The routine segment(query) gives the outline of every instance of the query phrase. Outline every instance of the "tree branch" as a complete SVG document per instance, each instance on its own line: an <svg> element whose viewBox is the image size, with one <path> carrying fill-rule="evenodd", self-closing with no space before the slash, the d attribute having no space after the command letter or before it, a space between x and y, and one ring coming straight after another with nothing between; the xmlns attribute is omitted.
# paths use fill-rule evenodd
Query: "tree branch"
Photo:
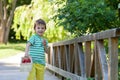
<svg viewBox="0 0 120 80"><path fill-rule="evenodd" d="M12 3L12 9L10 13L9 17L7 21L7 27L11 27L10 26L12 22L12 20L14 13L14 11L16 7L16 4L17 0L14 0Z"/></svg>
<svg viewBox="0 0 120 80"><path fill-rule="evenodd" d="M4 5L3 8L4 12L4 16L3 16L5 21L7 20L7 6L6 8L7 5L6 0L4 0L3 5ZM5 22L5 23L6 23L7 22Z"/></svg>
<svg viewBox="0 0 120 80"><path fill-rule="evenodd" d="M3 0L0 0L0 19L2 23L3 19L3 13L2 8L3 10L2 1Z"/></svg>

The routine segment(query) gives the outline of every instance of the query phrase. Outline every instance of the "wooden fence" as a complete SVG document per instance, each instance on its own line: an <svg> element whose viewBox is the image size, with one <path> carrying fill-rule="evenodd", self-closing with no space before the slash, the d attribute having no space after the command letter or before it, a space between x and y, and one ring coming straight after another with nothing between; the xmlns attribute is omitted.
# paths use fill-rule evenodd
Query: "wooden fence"
<svg viewBox="0 0 120 80"><path fill-rule="evenodd" d="M118 42L120 34L120 29L117 28L117 29L106 30L106 31L96 33L89 35L84 36L70 40L63 41L54 43L50 43L49 46L49 51L46 58L47 64L47 69L51 70L52 71L56 74L60 74L58 75L61 76L65 78L69 78L72 80L86 80L90 77L95 79L96 80L118 80L118 52L119 46L118 48L119 43ZM62 77L61 79L63 79Z"/></svg>

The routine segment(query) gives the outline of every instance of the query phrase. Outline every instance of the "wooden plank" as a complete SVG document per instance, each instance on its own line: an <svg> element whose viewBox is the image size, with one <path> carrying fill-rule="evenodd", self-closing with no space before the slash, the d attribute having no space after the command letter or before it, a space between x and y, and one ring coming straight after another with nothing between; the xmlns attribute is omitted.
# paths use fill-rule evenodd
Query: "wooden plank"
<svg viewBox="0 0 120 80"><path fill-rule="evenodd" d="M120 28L113 28L115 29L111 29L104 31L93 34L94 36L95 34L95 38L98 39L106 39L107 38L120 36Z"/></svg>
<svg viewBox="0 0 120 80"><path fill-rule="evenodd" d="M80 64L81 76L84 77L86 76L85 71L85 66L84 59L84 55L82 43L77 44L79 45L78 48L79 57L80 61Z"/></svg>
<svg viewBox="0 0 120 80"><path fill-rule="evenodd" d="M77 51L78 47L77 49L78 45L78 43L75 43L74 48L75 61L75 65L74 63L75 69L75 74L80 75L80 71L79 67L80 67L78 54L78 49Z"/></svg>
<svg viewBox="0 0 120 80"><path fill-rule="evenodd" d="M91 61L89 74L90 77L94 77L95 75L95 52L93 50L93 54L91 56Z"/></svg>
<svg viewBox="0 0 120 80"><path fill-rule="evenodd" d="M106 53L103 40L99 40L98 42L97 40L97 45L99 56L99 58L101 65L102 72L103 76L103 80L108 80L108 66L106 57Z"/></svg>
<svg viewBox="0 0 120 80"><path fill-rule="evenodd" d="M67 71L67 64L66 61L67 63L66 58L66 53L65 46L61 47L63 48L63 69Z"/></svg>
<svg viewBox="0 0 120 80"><path fill-rule="evenodd" d="M100 32L96 33L90 35L82 36L81 37L76 39L76 41L84 42L85 41L90 41L103 39L107 39L107 38L120 36L120 28L115 28L117 29L112 29ZM77 41L77 39L78 39L78 40Z"/></svg>
<svg viewBox="0 0 120 80"><path fill-rule="evenodd" d="M85 67L86 73L86 77L91 77L89 75L91 62L91 42L89 41L90 42L85 42Z"/></svg>
<svg viewBox="0 0 120 80"><path fill-rule="evenodd" d="M109 80L118 80L118 38L117 37L115 38L109 38Z"/></svg>
<svg viewBox="0 0 120 80"><path fill-rule="evenodd" d="M54 65L54 50L52 44L50 47L50 53L49 55L50 57L49 56L50 64Z"/></svg>
<svg viewBox="0 0 120 80"><path fill-rule="evenodd" d="M82 77L72 73L68 72L56 67L49 64L46 64L46 68L51 70L56 73L68 79L69 78L72 80L87 80L87 78L86 77Z"/></svg>
<svg viewBox="0 0 120 80"><path fill-rule="evenodd" d="M74 65L75 60L74 56L75 58L74 51L74 44L71 44L69 45L70 49L70 72L74 73Z"/></svg>
<svg viewBox="0 0 120 80"><path fill-rule="evenodd" d="M64 46L60 46L61 59L61 69L65 69L66 64L65 63L65 55Z"/></svg>
<svg viewBox="0 0 120 80"><path fill-rule="evenodd" d="M66 57L65 56L66 59L67 71L71 72L70 71L70 57L69 53L70 49L69 51L69 46L67 45L65 45L64 49L65 47L65 51Z"/></svg>
<svg viewBox="0 0 120 80"><path fill-rule="evenodd" d="M55 46L54 49L55 55L54 53L55 57L54 62L55 62L55 66L58 67L59 67L59 62L58 57L57 46Z"/></svg>
<svg viewBox="0 0 120 80"><path fill-rule="evenodd" d="M49 60L50 62L49 58L50 54L50 47L48 47L48 51L45 55L46 64L47 63L51 64L50 63Z"/></svg>
<svg viewBox="0 0 120 80"><path fill-rule="evenodd" d="M52 46L51 50L52 54L51 53L52 58L51 56L52 60L52 65L55 66L55 50Z"/></svg>
<svg viewBox="0 0 120 80"><path fill-rule="evenodd" d="M101 71L100 62L98 52L97 42L96 39L94 44L95 46L94 45L95 53L95 80L102 80L101 77L102 79Z"/></svg>
<svg viewBox="0 0 120 80"><path fill-rule="evenodd" d="M61 68L61 57L60 46L57 46L57 53L55 53L59 55L57 55L58 59L58 67Z"/></svg>
<svg viewBox="0 0 120 80"><path fill-rule="evenodd" d="M51 44L54 46L66 45L73 44L76 42L80 42L91 41L95 40L106 39L107 38L120 36L120 28L114 28L116 29L112 29L100 32L89 35L81 36L81 37L69 40L62 41L53 43Z"/></svg>

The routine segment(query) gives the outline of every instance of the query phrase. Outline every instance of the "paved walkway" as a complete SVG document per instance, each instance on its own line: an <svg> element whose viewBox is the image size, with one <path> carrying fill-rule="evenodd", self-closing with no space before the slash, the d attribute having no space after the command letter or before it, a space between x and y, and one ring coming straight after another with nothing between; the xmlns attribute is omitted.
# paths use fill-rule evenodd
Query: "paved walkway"
<svg viewBox="0 0 120 80"><path fill-rule="evenodd" d="M28 80L26 79L28 75L28 72L20 72L19 67L20 69L20 64L21 58L24 54L25 53L20 53L16 55L8 58L6 59L0 59L0 80ZM52 74L50 72L46 70L45 73L44 78L45 76L45 80L61 80L59 79Z"/></svg>

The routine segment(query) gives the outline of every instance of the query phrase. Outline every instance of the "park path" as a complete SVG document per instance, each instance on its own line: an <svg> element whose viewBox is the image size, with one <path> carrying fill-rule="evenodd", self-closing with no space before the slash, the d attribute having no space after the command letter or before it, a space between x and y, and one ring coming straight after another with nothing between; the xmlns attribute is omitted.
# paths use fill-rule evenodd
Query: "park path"
<svg viewBox="0 0 120 80"><path fill-rule="evenodd" d="M28 72L20 72L20 71L19 67L20 69L20 64L21 58L24 54L25 53L20 53L16 55L8 58L2 59L0 59L0 80L27 80ZM45 80L61 80L59 79L52 74L48 71L46 69L45 73L44 78L45 76Z"/></svg>

